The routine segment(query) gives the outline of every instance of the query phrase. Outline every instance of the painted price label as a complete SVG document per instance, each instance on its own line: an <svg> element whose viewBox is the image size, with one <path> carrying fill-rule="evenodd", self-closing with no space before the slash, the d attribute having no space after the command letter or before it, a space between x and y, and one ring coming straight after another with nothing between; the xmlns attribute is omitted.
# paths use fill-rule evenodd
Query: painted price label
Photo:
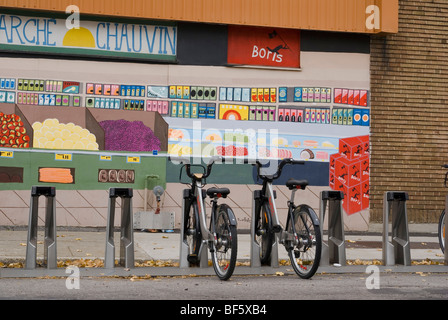
<svg viewBox="0 0 448 320"><path fill-rule="evenodd" d="M140 157L136 156L128 156L127 158L127 162L130 163L140 163Z"/></svg>
<svg viewBox="0 0 448 320"><path fill-rule="evenodd" d="M103 161L112 161L112 156L108 155L100 155L100 160Z"/></svg>
<svg viewBox="0 0 448 320"><path fill-rule="evenodd" d="M14 152L12 151L0 151L0 157L9 158L13 158L14 156Z"/></svg>
<svg viewBox="0 0 448 320"><path fill-rule="evenodd" d="M72 154L55 154L55 160L62 161L72 161Z"/></svg>

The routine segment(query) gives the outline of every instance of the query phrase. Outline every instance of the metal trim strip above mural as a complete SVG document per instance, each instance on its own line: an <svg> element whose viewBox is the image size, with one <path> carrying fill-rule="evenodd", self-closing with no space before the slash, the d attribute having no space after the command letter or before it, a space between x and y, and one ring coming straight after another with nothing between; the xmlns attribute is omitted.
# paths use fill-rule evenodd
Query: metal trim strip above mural
<svg viewBox="0 0 448 320"><path fill-rule="evenodd" d="M254 1L246 0L172 0L168 1L152 0L136 0L131 2L122 0L111 1L103 0L77 0L76 4L82 14L88 14L112 17L128 17L142 19L152 19L172 21L184 21L236 25L276 27L295 29L322 30L370 34L381 33L398 33L398 0L281 0L258 0ZM74 3L68 1L28 0L3 0L1 6L8 8L15 8L50 11L56 13L65 13L67 6ZM374 20L378 21L373 27L369 26ZM374 14L372 7L376 10Z"/></svg>

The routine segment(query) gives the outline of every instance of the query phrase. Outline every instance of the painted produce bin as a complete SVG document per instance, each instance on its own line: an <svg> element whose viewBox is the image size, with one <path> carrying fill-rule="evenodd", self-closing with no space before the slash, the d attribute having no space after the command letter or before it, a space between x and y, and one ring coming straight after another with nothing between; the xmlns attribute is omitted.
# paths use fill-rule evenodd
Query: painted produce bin
<svg viewBox="0 0 448 320"><path fill-rule="evenodd" d="M32 146L35 148L52 149L95 150L104 150L104 131L92 115L86 108L72 107L49 106L17 105L16 111L18 109L33 127L33 142ZM89 142L98 144L90 148ZM36 122L42 124L37 126Z"/></svg>
<svg viewBox="0 0 448 320"><path fill-rule="evenodd" d="M160 142L160 151L168 151L168 124L164 119L158 112L146 111L113 110L103 109L86 108L87 112L92 114L98 123L104 123L104 121L113 121L117 122L126 119L126 121L131 122L141 121L143 125L151 129L154 134ZM151 150L132 150L135 151L153 151Z"/></svg>

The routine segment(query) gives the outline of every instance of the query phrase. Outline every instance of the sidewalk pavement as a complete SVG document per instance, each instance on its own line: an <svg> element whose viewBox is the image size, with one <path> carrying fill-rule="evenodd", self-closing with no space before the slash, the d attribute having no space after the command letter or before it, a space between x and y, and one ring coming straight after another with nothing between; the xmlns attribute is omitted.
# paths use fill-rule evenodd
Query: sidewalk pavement
<svg viewBox="0 0 448 320"><path fill-rule="evenodd" d="M417 270L432 270L429 272L448 272L448 266L433 264L438 263L443 264L444 256L439 246L436 230L436 224L420 225L410 229L411 254L412 266L382 266L382 237L379 225L372 225L368 232L362 233L346 233L345 237L347 266L330 265L320 267L318 272L365 272L365 263L375 263L384 269L402 272L413 272ZM108 275L124 275L137 272L141 274L162 275L182 275L195 274L214 275L213 268L178 268L180 249L180 233L151 233L134 230L134 256L137 266L131 270L118 267L107 270L101 266L97 268L85 268L87 274ZM80 231L73 229L57 231L57 261L76 260L104 260L106 240L106 234L104 230ZM0 267L0 277L17 276L59 275L67 276L64 272L66 268L56 268L62 270L53 270L40 267L27 272L22 268L7 268L11 263L24 262L26 254L27 233L26 229L18 230L9 230L4 228L0 230ZM250 267L250 233L240 231L238 235L238 252L237 259L240 263L236 268L234 274L255 274L260 273L293 272L290 266L275 268L266 267L256 268ZM38 230L37 260L41 260L44 256L44 231ZM120 232L115 232L115 260L120 258ZM289 260L287 253L283 246L279 245L279 260ZM148 264L137 264L146 261L157 260L163 268L158 267ZM323 240L328 240L325 234Z"/></svg>

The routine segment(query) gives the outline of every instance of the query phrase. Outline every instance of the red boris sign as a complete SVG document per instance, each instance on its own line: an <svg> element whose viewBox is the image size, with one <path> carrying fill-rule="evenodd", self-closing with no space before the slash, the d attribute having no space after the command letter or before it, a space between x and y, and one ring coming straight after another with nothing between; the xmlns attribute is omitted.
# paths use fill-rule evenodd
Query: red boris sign
<svg viewBox="0 0 448 320"><path fill-rule="evenodd" d="M300 68L300 30L280 29L256 27L251 27L229 26L228 31L228 64L264 66L295 68Z"/></svg>

